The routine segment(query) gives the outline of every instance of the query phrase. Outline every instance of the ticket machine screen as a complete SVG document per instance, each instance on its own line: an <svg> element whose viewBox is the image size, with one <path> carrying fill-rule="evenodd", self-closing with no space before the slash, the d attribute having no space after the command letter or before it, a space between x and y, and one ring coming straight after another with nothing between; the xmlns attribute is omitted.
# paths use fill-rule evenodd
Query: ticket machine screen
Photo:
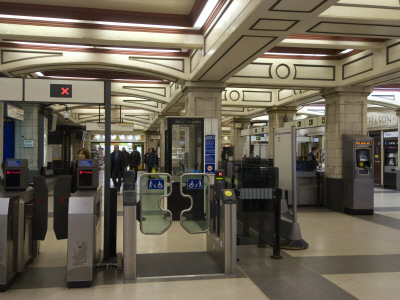
<svg viewBox="0 0 400 300"><path fill-rule="evenodd" d="M359 170L359 174L368 174L368 172L371 167L371 154L370 149L356 149L356 156L357 168L359 168L363 170Z"/></svg>

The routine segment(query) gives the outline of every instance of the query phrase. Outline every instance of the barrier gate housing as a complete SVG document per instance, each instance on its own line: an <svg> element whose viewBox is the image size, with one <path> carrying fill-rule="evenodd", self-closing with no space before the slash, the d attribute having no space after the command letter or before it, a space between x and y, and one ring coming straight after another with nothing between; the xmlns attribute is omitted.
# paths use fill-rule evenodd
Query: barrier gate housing
<svg viewBox="0 0 400 300"><path fill-rule="evenodd" d="M236 200L233 192L226 189L226 197L227 201L218 202L222 207L220 216L212 216L221 218L223 236L219 235L216 231L210 230L211 211L212 199L212 193L211 178L208 174L202 173L185 173L180 176L180 191L182 196L189 199L190 206L180 212L180 225L190 234L197 234L202 233L206 234L206 246L207 252L215 261L222 273L231 274L235 272L236 266ZM166 232L171 226L173 221L171 212L167 206L167 197L171 195L172 191L172 178L170 174L166 173L146 173L141 176L140 185L140 200L137 205L138 212L137 216L140 223L140 229L143 234L160 235ZM131 251L124 246L124 279L136 279L136 264L137 260L131 256L136 256L136 246L137 238L135 234L136 230L135 223L125 219L126 216L131 218L135 217L135 213L125 214L125 209L130 209L129 206L124 206L124 235L129 230L130 236L135 235L135 241L130 243L130 248L134 247L135 251ZM125 224L130 224L128 228ZM126 267L129 271L125 271Z"/></svg>

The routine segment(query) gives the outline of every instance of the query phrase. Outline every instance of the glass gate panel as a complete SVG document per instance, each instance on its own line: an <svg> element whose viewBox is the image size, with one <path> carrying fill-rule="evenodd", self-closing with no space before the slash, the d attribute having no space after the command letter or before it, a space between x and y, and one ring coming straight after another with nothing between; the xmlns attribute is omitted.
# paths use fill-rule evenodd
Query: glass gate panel
<svg viewBox="0 0 400 300"><path fill-rule="evenodd" d="M172 193L172 180L170 175L165 173L146 173L142 175L140 183L140 228L142 233L147 234L163 234L172 224L172 214L166 207L166 197Z"/></svg>
<svg viewBox="0 0 400 300"><path fill-rule="evenodd" d="M211 192L210 185L210 177L206 174L202 173L198 174L194 173L188 173L181 176L180 184L182 196L189 198L191 202L191 206L189 208L182 211L180 217L180 221L183 228L190 233L201 233L208 232L210 220L210 211L209 204Z"/></svg>

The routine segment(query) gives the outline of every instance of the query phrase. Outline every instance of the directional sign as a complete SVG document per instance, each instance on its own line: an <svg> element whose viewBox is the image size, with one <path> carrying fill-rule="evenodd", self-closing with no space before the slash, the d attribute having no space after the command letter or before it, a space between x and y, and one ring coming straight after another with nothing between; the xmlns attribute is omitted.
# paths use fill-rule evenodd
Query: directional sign
<svg viewBox="0 0 400 300"><path fill-rule="evenodd" d="M203 189L204 187L203 179L188 179L187 184L187 189Z"/></svg>
<svg viewBox="0 0 400 300"><path fill-rule="evenodd" d="M148 182L148 189L164 189L164 180L160 179L149 179Z"/></svg>

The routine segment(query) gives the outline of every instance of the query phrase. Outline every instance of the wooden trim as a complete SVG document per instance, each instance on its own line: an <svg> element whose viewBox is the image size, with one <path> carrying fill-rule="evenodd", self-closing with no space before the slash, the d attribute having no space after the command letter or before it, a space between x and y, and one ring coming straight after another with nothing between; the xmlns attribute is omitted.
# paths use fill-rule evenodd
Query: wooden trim
<svg viewBox="0 0 400 300"><path fill-rule="evenodd" d="M107 49L89 48L85 48L73 47L73 45L70 47L57 47L55 42L54 46L38 45L16 44L5 41L0 43L0 47L10 49L34 49L38 50L72 52L100 53L110 54L133 55L143 56L172 57L189 57L189 54L184 52L173 52L169 53L159 52L146 51L122 50ZM96 47L115 47L108 45L96 45ZM125 48L123 47L117 47L120 48Z"/></svg>
<svg viewBox="0 0 400 300"><path fill-rule="evenodd" d="M189 15L169 14L152 13L129 11L103 9L80 7L61 6L20 3L0 2L0 10L2 14L28 16L57 18L98 21L133 23L132 20L136 23L146 24L163 25L187 27L192 27L192 21Z"/></svg>
<svg viewBox="0 0 400 300"><path fill-rule="evenodd" d="M180 28L181 29L165 28L154 28L129 26L115 25L106 25L86 23L80 23L58 22L42 21L28 20L14 19L0 19L0 23L7 24L25 25L40 26L57 27L72 28L83 29L106 30L122 31L139 32L166 33L173 34L186 34L201 35L201 30Z"/></svg>
<svg viewBox="0 0 400 300"><path fill-rule="evenodd" d="M202 11L206 5L207 4L207 0L196 0L196 1L190 13L190 18L193 26L196 21L200 15Z"/></svg>
<svg viewBox="0 0 400 300"><path fill-rule="evenodd" d="M290 36L285 39L295 39L316 40L321 40L348 41L369 42L384 42L389 40L390 39L374 38L357 37L341 36L335 36L319 35L299 34L291 34Z"/></svg>
<svg viewBox="0 0 400 300"><path fill-rule="evenodd" d="M230 2L228 6L227 7L231 4L232 0L220 0L217 4L212 12L206 21L201 29L202 34L205 34L208 29L217 17L228 1Z"/></svg>

